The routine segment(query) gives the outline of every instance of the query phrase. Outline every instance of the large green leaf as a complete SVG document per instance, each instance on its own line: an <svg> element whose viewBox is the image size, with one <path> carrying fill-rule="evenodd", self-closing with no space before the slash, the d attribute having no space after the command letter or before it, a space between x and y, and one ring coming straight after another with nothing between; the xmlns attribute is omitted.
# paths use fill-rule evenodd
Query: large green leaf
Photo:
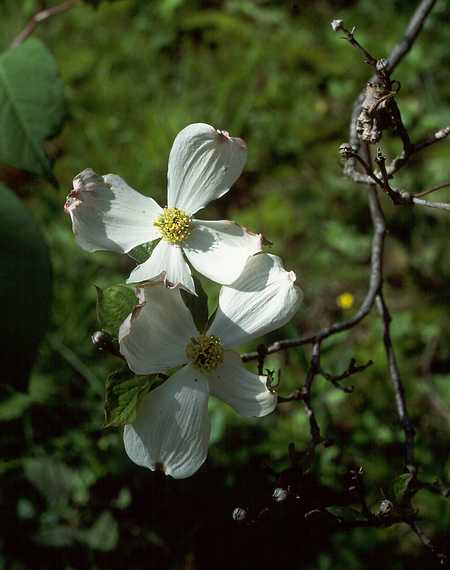
<svg viewBox="0 0 450 570"><path fill-rule="evenodd" d="M33 38L15 48L6 51L0 55L0 161L26 171L45 177L55 184L50 161L42 147L43 141L56 135L61 128L64 117L64 89L54 58L41 41Z"/></svg>
<svg viewBox="0 0 450 570"><path fill-rule="evenodd" d="M48 322L51 292L51 268L48 250L42 234L30 212L12 192L0 184L0 249L1 253L0 276L0 306L2 318L2 340L0 344L0 359L5 383L13 385L17 388L23 388L36 355L39 343L46 330Z"/></svg>

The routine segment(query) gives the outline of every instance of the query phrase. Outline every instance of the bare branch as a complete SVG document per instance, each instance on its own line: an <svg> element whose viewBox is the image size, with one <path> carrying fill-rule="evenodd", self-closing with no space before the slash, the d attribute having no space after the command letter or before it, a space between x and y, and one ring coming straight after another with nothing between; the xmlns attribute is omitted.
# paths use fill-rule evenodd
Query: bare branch
<svg viewBox="0 0 450 570"><path fill-rule="evenodd" d="M301 392L305 410L309 420L311 437L313 446L318 445L322 440L319 427L311 403L311 392L314 380L320 370L320 342L316 342L313 346L310 366Z"/></svg>
<svg viewBox="0 0 450 570"><path fill-rule="evenodd" d="M337 388L347 393L353 392L354 388L353 386L349 387L342 386L340 383L341 381L350 377L359 372L363 371L373 364L372 359L365 364L361 365L356 365L356 360L352 358L346 370L342 373L338 375L333 375L325 371L321 368L318 373Z"/></svg>
<svg viewBox="0 0 450 570"><path fill-rule="evenodd" d="M444 210L450 210L450 203L434 202L425 200L418 198L413 197L412 202L416 205L426 206L426 207Z"/></svg>
<svg viewBox="0 0 450 570"><path fill-rule="evenodd" d="M422 0L416 9L409 23L401 40L393 49L387 59L388 63L387 70L390 75L397 66L411 49L421 30L426 19L436 2L436 0Z"/></svg>
<svg viewBox="0 0 450 570"><path fill-rule="evenodd" d="M427 189L415 194L414 197L421 197L439 190L450 186L450 181L447 181L447 182L437 185L431 188Z"/></svg>
<svg viewBox="0 0 450 570"><path fill-rule="evenodd" d="M441 129L419 142L411 145L407 151L404 149L390 164L387 168L388 175L390 177L403 167L408 162L411 157L420 151L436 143L446 139L450 133L450 126Z"/></svg>
<svg viewBox="0 0 450 570"><path fill-rule="evenodd" d="M425 547L436 557L440 565L444 566L447 562L447 558L445 554L440 551L426 535L413 519L407 522L411 528Z"/></svg>
<svg viewBox="0 0 450 570"><path fill-rule="evenodd" d="M394 389L397 412L399 419L405 435L405 465L407 470L414 474L416 470L414 456L414 439L415 431L409 416L406 405L405 394L390 333L390 324L392 319L381 290L377 297L377 308L383 323L384 331L384 342L389 372L390 379Z"/></svg>
<svg viewBox="0 0 450 570"><path fill-rule="evenodd" d="M354 37L355 27L351 30L346 29L343 24L343 20L335 20L330 24L335 32L340 31L344 34L344 38L356 49L360 51L363 56L365 62L374 68L378 74L377 65L377 59L372 56Z"/></svg>
<svg viewBox="0 0 450 570"><path fill-rule="evenodd" d="M429 483L418 480L416 480L415 485L417 488L417 490L426 490L434 494L439 495L445 498L450 498L450 490L449 486L440 481L436 481L432 483Z"/></svg>
<svg viewBox="0 0 450 570"><path fill-rule="evenodd" d="M382 257L383 253L386 228L385 227L384 216L381 210L376 192L372 187L368 192L369 203L374 227L374 233L372 241L371 256L371 267L368 291L358 311L352 318L340 323L335 323L315 333L298 338L277 341L267 347L267 355L291 348L320 342L333 335L351 329L366 317L370 311L381 286L382 280ZM242 361L246 362L259 358L259 352L249 352L241 355Z"/></svg>
<svg viewBox="0 0 450 570"><path fill-rule="evenodd" d="M21 44L32 34L39 23L52 17L67 11L74 7L77 4L81 2L81 0L67 0L59 4L41 10L35 14L34 14L27 25L13 41L10 47L14 48Z"/></svg>

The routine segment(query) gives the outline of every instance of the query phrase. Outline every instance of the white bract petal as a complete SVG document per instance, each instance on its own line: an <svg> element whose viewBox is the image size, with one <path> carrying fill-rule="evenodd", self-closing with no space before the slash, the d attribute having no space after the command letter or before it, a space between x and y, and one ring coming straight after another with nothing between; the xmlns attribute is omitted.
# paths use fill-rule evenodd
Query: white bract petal
<svg viewBox="0 0 450 570"><path fill-rule="evenodd" d="M191 235L183 246L184 251L187 258L195 269L213 281L223 284L232 284L242 272L249 257L262 250L262 236L249 232L234 222L228 221L213 221L193 220L194 229Z"/></svg>
<svg viewBox="0 0 450 570"><path fill-rule="evenodd" d="M266 386L267 377L253 374L244 367L238 354L231 351L226 351L224 355L224 364L208 375L210 392L213 395L219 398L234 408L241 416L256 417L264 416L272 412L276 406L277 400L277 396L269 391Z"/></svg>
<svg viewBox="0 0 450 570"><path fill-rule="evenodd" d="M218 336L222 341L225 348L233 348L285 325L290 320L297 310L302 298L301 290L295 286L296 277L294 272L289 272L284 269L279 257L268 254L259 254L249 258L243 272L236 282L229 286L222 287L219 297L219 305L213 322L207 334Z"/></svg>
<svg viewBox="0 0 450 570"><path fill-rule="evenodd" d="M187 308L182 299L179 289L169 289L160 283L147 286L140 291L141 302L120 326L119 335L120 352L126 359L129 367L137 374L146 374L162 372L187 362L186 347L190 339L198 334L190 312Z"/></svg>
<svg viewBox="0 0 450 570"><path fill-rule="evenodd" d="M65 211L70 215L74 234L79 245L87 251L105 250L126 253L138 245L151 241L159 237L159 233L153 223L162 210L154 200L140 194L127 185L123 179L115 175L98 176L92 169L86 169L75 177L73 181L73 189L68 196L65 206Z"/></svg>
<svg viewBox="0 0 450 570"><path fill-rule="evenodd" d="M167 475L177 478L187 478L198 470L207 457L209 434L210 430L208 412L208 385L204 377L188 365L179 370L162 385L145 396L138 407L136 421L124 427L124 443L127 454L134 463L155 470L161 470Z"/></svg>
<svg viewBox="0 0 450 570"><path fill-rule="evenodd" d="M161 240L154 249L149 259L142 264L137 266L131 273L127 281L129 283L141 283L163 279L169 287L175 287L179 284L185 289L195 294L195 287L189 266L184 258L182 249L179 245L171 244L164 240Z"/></svg>
<svg viewBox="0 0 450 570"><path fill-rule="evenodd" d="M198 123L189 125L180 132L175 139L169 156L168 173L168 206L178 208L192 215L211 201L220 197L228 191L242 172L246 159L246 145L241 139L230 137L226 131L218 131L208 124Z"/></svg>

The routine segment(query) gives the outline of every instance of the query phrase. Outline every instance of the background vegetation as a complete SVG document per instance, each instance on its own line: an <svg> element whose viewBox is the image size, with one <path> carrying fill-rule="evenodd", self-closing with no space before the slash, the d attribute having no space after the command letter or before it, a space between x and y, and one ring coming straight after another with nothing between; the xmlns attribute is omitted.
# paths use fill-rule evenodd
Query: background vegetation
<svg viewBox="0 0 450 570"><path fill-rule="evenodd" d="M5 365L0 395L2 535L0 539L0 569L105 568L199 569L265 567L306 568L311 570L433 567L429 555L407 527L316 534L303 523L267 536L256 529L235 525L230 513L238 506L257 511L270 500L279 473L289 466L287 447L291 441L301 450L309 441L308 422L300 402L287 403L264 420L243 420L217 401L211 402L212 432L209 458L197 475L185 481L168 480L132 464L125 455L120 430L103 429L103 392L105 379L118 365L115 357L96 354L89 336L96 330L95 287L121 283L132 265L126 258L107 253L87 254L76 245L63 205L74 175L86 167L122 175L134 188L165 202L167 157L175 134L190 122L207 122L244 138L250 147L247 167L231 193L208 210L210 219L230 218L261 232L274 243L269 250L283 256L287 268L295 269L306 299L294 322L269 337L268 341L306 333L351 315L367 291L370 227L365 191L342 176L336 147L346 140L352 102L371 72L354 51L330 30L329 22L337 16L358 27L359 37L373 54L385 56L400 36L415 4L405 0L321 0L317 1L213 0L119 0L92 6L85 2L39 26L32 37L41 39L55 59L65 87L66 117L63 131L45 145L59 186L12 167L5 150L11 143L0 130L0 181L14 191L46 238L51 259L53 291L49 326L28 383ZM417 436L417 454L423 480L448 479L450 417L449 216L443 211L396 207L382 198L389 230L385 269L388 299L394 315L393 332ZM364 465L370 505L375 509L383 498L392 496L391 480L402 472L401 436L386 368L379 321L370 315L357 329L330 339L323 347L323 366L334 373L345 369L351 357L375 364L353 379L354 393L346 394L320 379L313 396L322 431L334 444L319 451L312 479L316 501L345 500L346 476L350 467ZM413 50L394 76L402 85L398 102L414 140L450 123L450 3L439 0ZM46 316L39 313L49 289L44 253L35 234L24 237L19 260L12 249L11 235L22 235L33 222L7 214L9 232L0 229L3 257L10 260L0 277L12 287L3 308L22 327L20 340L6 329L10 362L21 363L35 349L24 344L28 332L42 329ZM450 178L447 142L424 151L398 177L402 186L412 193ZM0 0L0 49L6 49L43 2ZM422 491L415 499L426 530L437 544L444 544L450 521L447 500ZM282 371L281 395L301 386L309 356L308 348L274 356L266 364ZM337 300L343 292L354 296L353 307L342 309ZM31 90L38 79L31 67L22 88ZM49 77L56 90L58 79Z"/></svg>

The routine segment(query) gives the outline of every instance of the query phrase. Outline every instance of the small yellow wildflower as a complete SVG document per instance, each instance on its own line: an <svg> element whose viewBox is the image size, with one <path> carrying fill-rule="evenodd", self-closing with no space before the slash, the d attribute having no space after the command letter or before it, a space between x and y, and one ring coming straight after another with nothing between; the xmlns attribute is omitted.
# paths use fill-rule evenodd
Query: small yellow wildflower
<svg viewBox="0 0 450 570"><path fill-rule="evenodd" d="M347 292L343 293L337 297L337 306L344 310L347 310L352 308L354 303L354 298L352 294Z"/></svg>

